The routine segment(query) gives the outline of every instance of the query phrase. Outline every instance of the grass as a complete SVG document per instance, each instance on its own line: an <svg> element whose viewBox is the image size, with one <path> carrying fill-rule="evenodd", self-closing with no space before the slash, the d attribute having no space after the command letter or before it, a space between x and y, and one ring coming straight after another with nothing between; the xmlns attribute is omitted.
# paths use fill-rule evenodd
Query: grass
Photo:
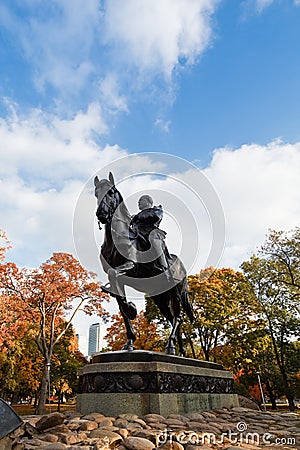
<svg viewBox="0 0 300 450"><path fill-rule="evenodd" d="M35 414L33 405L25 404L14 404L12 405L11 405L15 412L22 417L22 416L33 415ZM46 413L50 413L57 412L58 405L56 404L46 404ZM61 412L73 410L75 410L75 404L62 404L60 408Z"/></svg>
<svg viewBox="0 0 300 450"><path fill-rule="evenodd" d="M12 407L20 416L34 415L34 408L32 405L26 404L13 404ZM74 404L64 404L62 405L61 406L61 412L70 411L70 410L74 411L76 409L76 405ZM46 413L52 413L57 411L57 404L47 404L46 407ZM275 412L280 413L285 412L289 412L289 410L286 404L278 404L277 407L278 408ZM272 411L271 409L271 405L267 404L267 409L268 411ZM296 409L295 412L300 415L300 409Z"/></svg>

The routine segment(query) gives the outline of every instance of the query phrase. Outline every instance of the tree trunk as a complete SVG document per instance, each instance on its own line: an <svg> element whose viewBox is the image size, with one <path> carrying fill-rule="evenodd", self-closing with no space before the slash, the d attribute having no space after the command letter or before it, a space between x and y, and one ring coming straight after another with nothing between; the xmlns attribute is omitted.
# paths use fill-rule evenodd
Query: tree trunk
<svg viewBox="0 0 300 450"><path fill-rule="evenodd" d="M34 396L34 400L33 407L34 405L34 410L35 412L37 408L38 394L39 393L35 392Z"/></svg>
<svg viewBox="0 0 300 450"><path fill-rule="evenodd" d="M49 364L46 360L44 363L43 374L38 398L38 402L35 413L39 415L45 414L46 412L46 400L47 396L48 380L49 376L48 369L48 364Z"/></svg>
<svg viewBox="0 0 300 450"><path fill-rule="evenodd" d="M210 353L208 349L207 348L203 348L204 353L205 357L205 361L209 361Z"/></svg>
<svg viewBox="0 0 300 450"><path fill-rule="evenodd" d="M290 386L288 381L287 376L285 369L286 368L281 365L279 366L283 382L284 389L286 397L288 401L290 411L292 412L295 410L294 397L291 391Z"/></svg>
<svg viewBox="0 0 300 450"><path fill-rule="evenodd" d="M290 396L286 399L288 400L289 408L291 412L295 411L295 406L293 396Z"/></svg>
<svg viewBox="0 0 300 450"><path fill-rule="evenodd" d="M271 340L272 338L273 347L276 359L282 378L285 394L288 401L290 411L294 411L295 410L295 406L292 393L290 389L289 383L287 377L286 371L283 359L280 357L280 353L282 356L282 344L279 351L279 349L278 349L275 337L273 332L272 323L270 319L267 314L267 319L269 324L270 332Z"/></svg>
<svg viewBox="0 0 300 450"><path fill-rule="evenodd" d="M58 390L58 392L56 394L58 398L57 411L60 412L61 410L61 399L62 395L61 390Z"/></svg>
<svg viewBox="0 0 300 450"><path fill-rule="evenodd" d="M198 358L196 356L196 355L192 339L189 335L187 335L187 339L191 348L192 354L194 359Z"/></svg>
<svg viewBox="0 0 300 450"><path fill-rule="evenodd" d="M277 410L276 398L275 397L271 386L268 380L266 380L265 385L270 398L271 405L272 410Z"/></svg>

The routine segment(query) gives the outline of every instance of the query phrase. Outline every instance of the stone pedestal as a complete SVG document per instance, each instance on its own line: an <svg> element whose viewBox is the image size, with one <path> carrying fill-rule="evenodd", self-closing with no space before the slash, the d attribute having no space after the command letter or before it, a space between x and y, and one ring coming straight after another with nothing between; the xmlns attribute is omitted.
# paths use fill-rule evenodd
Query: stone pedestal
<svg viewBox="0 0 300 450"><path fill-rule="evenodd" d="M229 407L238 406L238 400L234 390L233 378L232 373L225 371L221 365L209 362L146 351L121 351L95 354L91 364L85 366L79 370L79 393L77 397L77 410L84 414L92 412L99 412L109 416L117 416L123 413L130 413L142 416L149 413L154 413L166 416L172 413L180 414L223 407Z"/></svg>

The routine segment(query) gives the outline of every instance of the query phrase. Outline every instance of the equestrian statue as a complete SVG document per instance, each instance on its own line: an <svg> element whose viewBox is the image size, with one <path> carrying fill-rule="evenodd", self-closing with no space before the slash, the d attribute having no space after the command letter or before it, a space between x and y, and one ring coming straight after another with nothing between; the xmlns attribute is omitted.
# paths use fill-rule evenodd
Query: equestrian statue
<svg viewBox="0 0 300 450"><path fill-rule="evenodd" d="M171 330L166 349L166 354L175 355L177 341L180 357L185 355L180 329L182 321L181 312L185 312L192 323L194 319L192 306L189 300L186 273L183 263L177 256L169 253L165 241L166 233L159 228L163 215L162 205L153 206L153 199L148 195L143 195L139 200L138 204L140 211L137 215L131 216L124 202L121 194L116 187L112 173L109 173L108 179L94 179L95 193L97 200L97 209L96 213L100 230L103 223L105 232L100 254L100 259L103 269L107 273L109 283L101 288L116 299L126 327L127 341L122 350L134 350L135 335L131 322L137 316L137 310L134 304L126 300L125 285L130 286L150 297L157 306L162 314L171 324Z"/></svg>

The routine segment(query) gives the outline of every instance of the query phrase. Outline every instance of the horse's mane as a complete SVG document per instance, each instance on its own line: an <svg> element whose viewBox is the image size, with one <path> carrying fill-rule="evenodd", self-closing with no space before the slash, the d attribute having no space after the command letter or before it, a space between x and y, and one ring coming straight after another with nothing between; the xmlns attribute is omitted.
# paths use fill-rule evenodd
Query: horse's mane
<svg viewBox="0 0 300 450"><path fill-rule="evenodd" d="M129 225L131 221L131 215L127 208L127 207L120 192L118 191L120 203L117 209L118 211L117 216L121 216L119 217L124 219L123 220L125 219L128 224Z"/></svg>

